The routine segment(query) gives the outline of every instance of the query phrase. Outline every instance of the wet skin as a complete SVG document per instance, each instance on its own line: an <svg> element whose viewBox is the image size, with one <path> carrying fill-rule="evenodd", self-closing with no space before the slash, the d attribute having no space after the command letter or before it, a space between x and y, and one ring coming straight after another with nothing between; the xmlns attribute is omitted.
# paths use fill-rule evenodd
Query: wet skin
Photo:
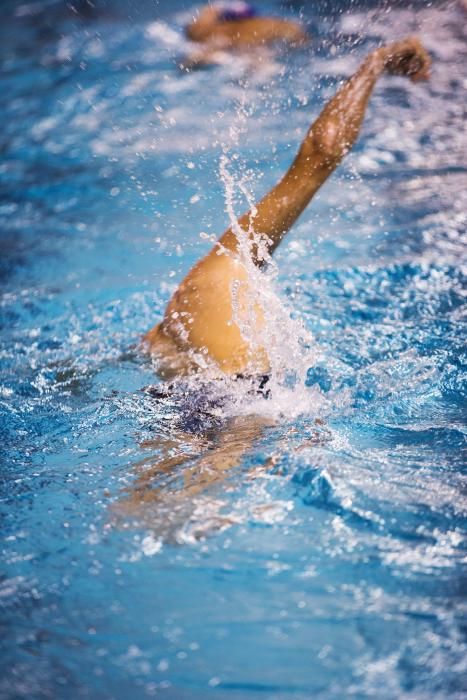
<svg viewBox="0 0 467 700"><path fill-rule="evenodd" d="M188 373L199 368L199 358L206 360L222 374L258 375L269 370L268 348L253 348L243 336L237 322L251 305L251 298L255 298L247 266L240 260L238 237L233 227L229 227L210 252L189 271L169 302L162 321L146 334L143 345L156 357L161 375L168 376L178 373ZM355 74L349 79L326 106L308 131L291 166L282 178L258 204L239 219L238 223L249 243L249 253L254 264L260 267L264 264L264 252L272 254L290 228L357 139L371 93L379 77L385 73L405 76L415 81L429 78L430 60L428 53L417 38L410 37L376 50L369 54ZM256 328L264 324L264 309L255 304ZM235 318L232 303L232 289L235 284L237 291Z"/></svg>
<svg viewBox="0 0 467 700"><path fill-rule="evenodd" d="M298 22L280 18L261 16L238 19L222 20L222 9L210 6L206 6L200 9L197 15L186 28L186 37L199 45L199 49L192 52L191 56L183 63L183 67L190 68L216 62L216 55L221 51L249 52L258 47L264 47L272 44L281 43L293 48L305 45L309 40L307 34Z"/></svg>
<svg viewBox="0 0 467 700"><path fill-rule="evenodd" d="M356 140L372 90L379 76L385 72L406 76L415 81L429 78L430 58L418 39L410 38L373 52L326 106L307 133L291 166L279 183L251 210L241 217L238 223L247 238L252 263L260 268L264 262L264 254L271 255L295 221ZM146 347L157 356L161 374L186 373L197 369L196 355L210 359L220 373L253 375L268 371L267 347L255 352L242 336L239 326L233 321L232 288L234 284L241 290L236 299L240 307L248 305L251 290L247 267L239 258L239 241L234 229L229 227L207 256L195 265L182 282L169 302L163 320L145 336ZM180 433L168 441L152 441L142 446L157 452L134 466L138 477L123 498L113 508L114 518L133 519L151 526L163 540L176 539L179 526L191 519L205 492L222 484L273 423L258 415L229 419L209 435ZM196 536L203 537L212 529L222 529L232 524L227 517L209 517ZM250 478L256 478L271 468L280 456L272 453L264 463L251 471ZM327 439L326 431L318 431L312 441L315 446ZM258 325L262 323L264 311L258 307L255 311ZM285 430L284 445L287 450L288 434Z"/></svg>

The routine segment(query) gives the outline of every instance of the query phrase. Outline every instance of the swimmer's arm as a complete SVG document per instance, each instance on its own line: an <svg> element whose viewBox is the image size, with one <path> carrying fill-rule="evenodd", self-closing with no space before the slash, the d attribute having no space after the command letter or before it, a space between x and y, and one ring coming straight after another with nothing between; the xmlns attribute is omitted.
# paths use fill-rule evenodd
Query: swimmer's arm
<svg viewBox="0 0 467 700"><path fill-rule="evenodd" d="M215 64L221 64L225 58L225 51L229 46L228 42L217 41L217 42L206 43L199 48L190 53L187 57L183 58L178 64L180 69L184 71L189 71Z"/></svg>
<svg viewBox="0 0 467 700"><path fill-rule="evenodd" d="M376 50L368 56L357 71L344 85L326 106L309 130L291 166L283 178L257 205L255 209L248 212L239 219L239 224L243 230L256 232L260 236L262 245L266 245L267 251L272 253L319 188L327 179L354 144L364 118L368 101L377 80L383 72L405 75L414 80L428 79L430 58L418 39L412 37ZM230 227L219 240L223 247L235 251L238 244L237 237ZM257 246L253 243L252 254L257 264L261 265L262 259Z"/></svg>

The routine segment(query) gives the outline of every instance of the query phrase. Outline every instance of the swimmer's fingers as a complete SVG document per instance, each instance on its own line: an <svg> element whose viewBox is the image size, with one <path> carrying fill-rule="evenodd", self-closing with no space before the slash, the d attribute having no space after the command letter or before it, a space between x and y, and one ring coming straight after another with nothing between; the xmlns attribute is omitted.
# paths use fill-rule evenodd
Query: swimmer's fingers
<svg viewBox="0 0 467 700"><path fill-rule="evenodd" d="M430 73L431 59L427 51L421 42L417 37L409 37L399 42L396 42L385 48L385 68L388 73L395 75L402 75L408 77L414 82L426 80L430 77Z"/></svg>
<svg viewBox="0 0 467 700"><path fill-rule="evenodd" d="M427 50L421 45L421 53L420 57L422 62L422 65L420 69L416 74L412 76L412 81L427 80L430 78L431 70L431 58Z"/></svg>
<svg viewBox="0 0 467 700"><path fill-rule="evenodd" d="M430 77L431 59L428 52L423 45L419 42L417 53L409 60L408 70L406 74L413 82L428 80Z"/></svg>

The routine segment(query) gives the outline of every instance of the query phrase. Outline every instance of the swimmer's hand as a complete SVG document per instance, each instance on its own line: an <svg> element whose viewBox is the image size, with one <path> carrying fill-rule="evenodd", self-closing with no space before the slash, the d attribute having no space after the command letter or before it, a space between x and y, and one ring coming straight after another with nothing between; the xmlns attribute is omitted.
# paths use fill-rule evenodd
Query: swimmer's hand
<svg viewBox="0 0 467 700"><path fill-rule="evenodd" d="M384 59L385 69L388 73L395 75L402 75L408 77L414 82L426 80L430 77L430 72L431 60L427 51L419 39L415 36L411 36L382 48L380 50Z"/></svg>

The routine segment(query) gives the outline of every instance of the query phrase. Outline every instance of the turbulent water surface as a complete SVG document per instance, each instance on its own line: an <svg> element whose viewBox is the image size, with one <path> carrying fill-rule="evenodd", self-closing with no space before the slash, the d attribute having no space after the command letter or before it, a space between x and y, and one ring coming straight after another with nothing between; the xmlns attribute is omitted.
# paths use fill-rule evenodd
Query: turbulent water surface
<svg viewBox="0 0 467 700"><path fill-rule="evenodd" d="M465 326L466 130L466 12L460 2L435 3L261 3L262 10L302 17L314 39L295 55L273 54L252 60L224 57L217 67L186 73L177 66L187 47L181 30L192 8L185 3L77 3L4 1L0 38L2 160L0 164L1 402L1 697L223 699L464 698L466 694L465 581ZM188 381L166 395L149 360L136 350L140 336L160 319L169 296L186 271L228 224L228 207L239 213L278 179L318 109L370 48L410 33L420 33L434 59L431 83L412 84L401 78L383 78L375 92L360 141L282 245L265 287L278 325L271 341L291 376L266 399L251 388ZM279 298L292 313L292 320L279 316Z"/></svg>

